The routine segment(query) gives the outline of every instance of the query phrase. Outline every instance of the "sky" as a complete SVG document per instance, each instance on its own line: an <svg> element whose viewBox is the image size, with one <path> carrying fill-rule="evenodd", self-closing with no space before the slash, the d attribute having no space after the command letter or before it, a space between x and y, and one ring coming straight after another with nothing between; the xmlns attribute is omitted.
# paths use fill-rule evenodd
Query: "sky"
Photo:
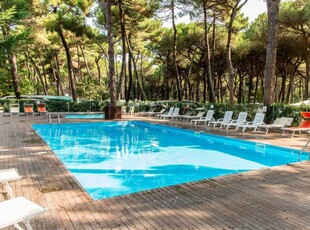
<svg viewBox="0 0 310 230"><path fill-rule="evenodd" d="M245 16L249 18L249 22L251 22L255 20L259 14L264 13L262 12L267 12L267 5L265 1L261 0L248 0L248 1L243 7L241 10L241 12L243 12Z"/></svg>
<svg viewBox="0 0 310 230"><path fill-rule="evenodd" d="M263 0L248 0L241 10L241 12L243 12L245 16L249 18L249 21L250 23L255 20L258 16L260 14L264 12L267 12L267 6L265 1ZM189 16L185 16L185 17L177 19L177 23L179 23L183 22L187 23L190 21ZM171 27L171 21L169 20L170 21L163 22L163 26L169 28Z"/></svg>

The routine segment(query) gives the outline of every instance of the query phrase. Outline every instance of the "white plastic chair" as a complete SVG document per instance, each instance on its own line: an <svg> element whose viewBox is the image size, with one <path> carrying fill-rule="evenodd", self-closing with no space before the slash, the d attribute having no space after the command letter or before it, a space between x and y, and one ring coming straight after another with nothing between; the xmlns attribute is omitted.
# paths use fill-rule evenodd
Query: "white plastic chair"
<svg viewBox="0 0 310 230"><path fill-rule="evenodd" d="M121 109L122 114L126 115L125 114L127 113L126 108L126 106L122 106Z"/></svg>
<svg viewBox="0 0 310 230"><path fill-rule="evenodd" d="M30 219L35 217L47 211L46 210L46 209L30 201L23 197L19 197L11 199L0 202L0 211L1 215L0 220L0 229L3 228L13 225L17 229L22 230L23 228L19 226L19 223L24 223L26 227L27 230L32 230L32 228L29 222Z"/></svg>
<svg viewBox="0 0 310 230"><path fill-rule="evenodd" d="M259 112L257 113L256 113L254 118L252 122L248 122L245 124L243 124L236 126L236 131L240 128L242 128L242 132L244 132L247 128L249 129L253 128L255 131L258 125L260 125L264 124L264 121L265 114L260 112Z"/></svg>
<svg viewBox="0 0 310 230"><path fill-rule="evenodd" d="M180 107L179 109L178 107L174 109L172 113L173 114L168 115L167 113L167 115L163 115L161 116L163 119L168 118L174 119L173 118L178 116L179 114Z"/></svg>
<svg viewBox="0 0 310 230"><path fill-rule="evenodd" d="M129 110L130 115L133 115L134 113L134 111L135 107L133 106L131 106Z"/></svg>
<svg viewBox="0 0 310 230"><path fill-rule="evenodd" d="M256 129L253 131L258 131L262 128L265 129L267 135L269 131L269 129L274 129L278 128L279 129L291 126L292 122L293 122L293 118L287 117L282 117L280 118L276 118L276 120L271 124L264 124L258 125Z"/></svg>
<svg viewBox="0 0 310 230"><path fill-rule="evenodd" d="M170 107L169 111L165 114L162 114L154 117L161 119L163 116L169 115L172 115L174 110L174 107Z"/></svg>
<svg viewBox="0 0 310 230"><path fill-rule="evenodd" d="M0 106L0 116L3 116L4 112L4 108L1 104Z"/></svg>
<svg viewBox="0 0 310 230"><path fill-rule="evenodd" d="M220 127L221 128L226 126L226 129L228 129L233 126L235 126L236 127L246 123L247 112L240 112L238 116L237 120L233 120L229 122L225 123L222 123Z"/></svg>
<svg viewBox="0 0 310 230"><path fill-rule="evenodd" d="M178 118L183 119L183 117L191 116L194 111L195 110L189 110L183 115L178 115L177 119Z"/></svg>
<svg viewBox="0 0 310 230"><path fill-rule="evenodd" d="M215 126L220 125L223 123L227 123L231 122L233 113L233 111L226 111L223 118L219 118L219 119L215 121L211 121L208 123L208 127L211 124L213 124L213 127L217 127Z"/></svg>
<svg viewBox="0 0 310 230"><path fill-rule="evenodd" d="M9 184L9 182L21 179L22 178L19 174L16 168L11 168L9 169L0 170L0 182L3 186L5 191L7 192L8 196L8 198L13 198L15 197L13 193L12 189Z"/></svg>
<svg viewBox="0 0 310 230"><path fill-rule="evenodd" d="M199 118L201 119L192 119L190 122L191 125L193 121L194 125L198 124L196 123L204 122L204 124L205 124L210 121L213 121L214 120L213 116L214 112L214 110L208 110L206 116L204 117Z"/></svg>
<svg viewBox="0 0 310 230"><path fill-rule="evenodd" d="M148 110L150 111L143 111L139 112L139 116L146 116L150 114L148 113L151 113L155 111L155 107L152 107Z"/></svg>
<svg viewBox="0 0 310 230"><path fill-rule="evenodd" d="M0 170L0 183L2 183L5 191L4 198L8 200L0 202L0 228L3 228L12 225L18 230L22 230L24 229L18 224L22 221L25 225L27 230L33 230L29 222L29 219L46 211L46 210L41 207L22 197L15 198L12 189L9 184L9 182L21 179L21 177L18 172L15 168Z"/></svg>
<svg viewBox="0 0 310 230"><path fill-rule="evenodd" d="M20 111L19 110L19 104L11 104L9 109L11 117L12 116L14 115L19 116Z"/></svg>
<svg viewBox="0 0 310 230"><path fill-rule="evenodd" d="M191 121L193 119L200 119L205 113L205 111L202 111L198 112L198 114L193 116L183 116L182 118L186 121Z"/></svg>
<svg viewBox="0 0 310 230"><path fill-rule="evenodd" d="M159 116L163 114L165 114L163 113L167 110L163 108L164 109L162 109L158 112L150 112L149 111L148 116L156 116L154 117Z"/></svg>

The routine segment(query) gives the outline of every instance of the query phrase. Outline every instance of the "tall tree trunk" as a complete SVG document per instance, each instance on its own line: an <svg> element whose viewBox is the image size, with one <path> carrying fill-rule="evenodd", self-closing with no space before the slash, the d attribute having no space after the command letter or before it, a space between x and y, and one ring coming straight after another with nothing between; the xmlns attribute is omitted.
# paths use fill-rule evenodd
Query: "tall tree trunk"
<svg viewBox="0 0 310 230"><path fill-rule="evenodd" d="M10 69L13 85L15 93L15 95L17 99L21 99L21 95L20 91L17 67L17 61L16 56L12 50L9 50L8 59L8 61L10 65ZM9 37L9 27L5 28L4 26L0 27L2 28L3 37L6 38L8 35Z"/></svg>
<svg viewBox="0 0 310 230"><path fill-rule="evenodd" d="M76 102L77 100L76 90L75 81L74 74L73 76L72 60L70 52L70 49L63 33L61 26L59 26L57 31L61 39L63 45L65 49L67 61L68 74L70 86L72 99Z"/></svg>
<svg viewBox="0 0 310 230"><path fill-rule="evenodd" d="M212 55L211 62L211 68L212 78L215 79L214 73L215 69L215 58L216 42L216 38L215 40L216 34L216 16L215 12L213 12L213 16L212 29L212 50L211 57ZM216 85L215 83L214 85Z"/></svg>
<svg viewBox="0 0 310 230"><path fill-rule="evenodd" d="M247 1L248 0L244 0L244 2L239 6L238 6L241 1L242 0L237 0L233 6L230 6L232 11L231 11L229 24L228 25L228 35L226 47L226 58L228 70L229 80L228 79L229 97L229 101L231 109L233 107L234 99L234 79L235 75L232 63L231 54L231 44L233 29L233 24L238 12L243 6Z"/></svg>
<svg viewBox="0 0 310 230"><path fill-rule="evenodd" d="M235 74L234 74L232 62L231 57L231 47L232 29L233 24L236 14L236 12L234 8L231 14L228 29L228 37L226 47L226 58L228 70L228 74L229 78L228 81L229 97L229 101L231 109L233 107L234 99L234 80Z"/></svg>
<svg viewBox="0 0 310 230"><path fill-rule="evenodd" d="M280 0L267 0L268 25L267 30L267 39L266 58L266 62L264 72L264 105L271 105L274 101L274 88L276 76L276 66L277 44L277 39L279 20L278 21L279 13Z"/></svg>
<svg viewBox="0 0 310 230"><path fill-rule="evenodd" d="M106 16L106 26L107 30L108 46L108 50L109 64L108 62L109 68L109 74L108 72L109 78L109 84L110 102L110 106L112 107L116 107L116 99L117 101L116 94L116 88L115 69L114 52L113 33L112 13L111 11L112 5L112 0L106 0L105 10ZM112 120L116 117L111 117Z"/></svg>
<svg viewBox="0 0 310 230"><path fill-rule="evenodd" d="M10 52L9 55L9 60L10 68L12 79L13 84L16 98L19 99L21 99L21 95L20 91L19 82L18 76L17 67L16 55L14 53Z"/></svg>
<svg viewBox="0 0 310 230"><path fill-rule="evenodd" d="M46 75L46 72L43 60L42 59L41 53L37 50L38 52L40 62L42 70L42 74L43 84L45 95L48 95L48 83Z"/></svg>
<svg viewBox="0 0 310 230"><path fill-rule="evenodd" d="M97 68L98 76L98 82L100 86L101 84L101 71L100 67L99 62L101 58L101 56L97 56L99 57L95 57L95 63Z"/></svg>
<svg viewBox="0 0 310 230"><path fill-rule="evenodd" d="M206 57L204 61L204 79L207 79L208 86L209 92L209 99L210 103L214 103L216 99L215 96L214 88L211 70L211 64L210 51L209 36L208 31L209 33L207 18L207 0L204 0L203 4L204 26L204 37L205 41L206 51L205 53ZM204 94L204 103L206 98L206 97Z"/></svg>
<svg viewBox="0 0 310 230"><path fill-rule="evenodd" d="M168 51L166 59L167 60L166 63L166 69L165 67L166 72L164 80L165 82L165 87L163 87L167 90L164 90L164 98L167 100L171 99L170 98L170 89L169 85L170 71L169 72L170 66L170 54Z"/></svg>
<svg viewBox="0 0 310 230"><path fill-rule="evenodd" d="M61 80L61 76L60 72L59 63L58 53L56 51L55 54L55 63L56 73L57 83L59 84L59 88L61 95L65 95L63 86Z"/></svg>
<svg viewBox="0 0 310 230"><path fill-rule="evenodd" d="M132 53L130 52L129 51L128 60L128 75L129 79L127 92L126 99L127 103L130 99L133 87L133 81L132 66L132 56L131 58Z"/></svg>
<svg viewBox="0 0 310 230"><path fill-rule="evenodd" d="M45 95L48 95L47 89L45 83L43 79L43 77L38 66L36 64L31 55L28 52L28 56L30 60L33 65L34 68L36 72L39 77L40 81L41 84Z"/></svg>
<svg viewBox="0 0 310 230"><path fill-rule="evenodd" d="M122 49L122 62L121 69L118 86L117 89L117 97L120 98L122 90L123 87L124 89L123 82L126 75L126 34L126 27L124 14L123 9L123 0L120 0L118 1L119 9L120 27L121 31ZM124 95L125 94L121 95L124 96Z"/></svg>
<svg viewBox="0 0 310 230"><path fill-rule="evenodd" d="M77 61L78 65L77 70L77 75L80 80L82 76L81 71L80 55L79 50L79 46L80 45L76 44L77 56Z"/></svg>
<svg viewBox="0 0 310 230"><path fill-rule="evenodd" d="M59 96L60 94L60 85L58 79L56 75L57 75L57 70L55 69L53 64L51 63L52 72L53 74L54 80L56 84L56 95Z"/></svg>
<svg viewBox="0 0 310 230"><path fill-rule="evenodd" d="M306 52L305 57L306 70L305 81L305 85L304 100L307 100L309 97L309 87L310 71L310 51L308 50L304 51Z"/></svg>
<svg viewBox="0 0 310 230"><path fill-rule="evenodd" d="M248 97L247 99L248 103L252 103L251 100L252 93L253 83L253 64L251 59L251 64L249 77L248 90Z"/></svg>
<svg viewBox="0 0 310 230"><path fill-rule="evenodd" d="M171 3L171 15L172 19L173 35L173 63L175 75L177 88L178 100L179 101L183 100L182 99L181 84L179 77L179 74L177 62L177 56L176 58L177 52L177 30L175 22L175 0L172 0Z"/></svg>
<svg viewBox="0 0 310 230"><path fill-rule="evenodd" d="M281 83L280 92L279 90L277 101L278 101L282 103L284 103L285 97L286 87L287 73L288 75L287 71L287 67L289 63L289 59L288 61L283 60L282 65L279 72L280 72L280 76L282 76ZM276 87L276 94L277 92L277 88L279 87ZM276 86L278 85L276 81Z"/></svg>
<svg viewBox="0 0 310 230"><path fill-rule="evenodd" d="M131 57L134 70L134 73L136 81L137 87L137 91L141 92L143 99L146 99L146 97L141 81L140 81L138 72L137 68L137 64L136 64L139 59L139 57L138 56L136 61L133 54L133 52L130 38L127 35L126 38L127 44L129 56ZM138 92L137 95L135 96L138 96Z"/></svg>
<svg viewBox="0 0 310 230"><path fill-rule="evenodd" d="M80 45L79 45L83 59L85 63L86 68L88 76L91 78L92 78L92 76L90 72L90 70L87 59L86 58L83 47Z"/></svg>
<svg viewBox="0 0 310 230"><path fill-rule="evenodd" d="M197 74L196 85L195 89L196 87L196 94L195 92L196 101L199 102L200 100L200 89L199 91L200 85L200 75L198 70Z"/></svg>

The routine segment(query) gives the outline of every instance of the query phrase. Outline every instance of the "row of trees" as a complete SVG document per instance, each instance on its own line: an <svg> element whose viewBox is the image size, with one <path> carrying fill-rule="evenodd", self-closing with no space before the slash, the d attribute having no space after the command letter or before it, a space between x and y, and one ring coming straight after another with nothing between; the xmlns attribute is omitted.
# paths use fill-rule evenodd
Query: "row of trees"
<svg viewBox="0 0 310 230"><path fill-rule="evenodd" d="M240 11L248 0L147 0L47 0L43 1L13 0L2 0L0 6L0 96L14 94L19 98L21 94L43 94L60 95L69 94L74 98L105 99L112 95L117 99L138 99L147 100L170 99L221 102L255 103L264 101L268 104L274 101L287 103L302 99L307 99L309 95L310 31L310 0L283 1L278 14L280 1L267 1L268 13L260 15L251 25ZM190 15L193 22L176 24L176 17ZM171 20L171 28L163 27L162 20ZM270 53L266 53L267 38ZM277 32L277 21L280 27Z"/></svg>

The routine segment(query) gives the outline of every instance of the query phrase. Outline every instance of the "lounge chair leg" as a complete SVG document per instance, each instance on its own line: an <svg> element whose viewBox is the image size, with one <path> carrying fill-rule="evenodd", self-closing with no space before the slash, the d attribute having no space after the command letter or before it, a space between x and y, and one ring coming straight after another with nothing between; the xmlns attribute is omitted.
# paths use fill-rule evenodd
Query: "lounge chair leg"
<svg viewBox="0 0 310 230"><path fill-rule="evenodd" d="M29 221L27 220L28 221L24 221L24 223L26 227L27 230L33 230L33 228L31 226Z"/></svg>
<svg viewBox="0 0 310 230"><path fill-rule="evenodd" d="M24 230L24 228L23 228L18 224L14 224L14 227L19 230ZM29 229L32 230L32 228ZM28 230L27 226L26 227ZM30 227L31 227L31 226L30 225Z"/></svg>
<svg viewBox="0 0 310 230"><path fill-rule="evenodd" d="M15 197L13 193L12 189L8 183L9 182L5 182L4 184L3 182L3 186L6 191L9 198L11 199Z"/></svg>
<svg viewBox="0 0 310 230"><path fill-rule="evenodd" d="M292 138L294 137L295 131L293 131Z"/></svg>

